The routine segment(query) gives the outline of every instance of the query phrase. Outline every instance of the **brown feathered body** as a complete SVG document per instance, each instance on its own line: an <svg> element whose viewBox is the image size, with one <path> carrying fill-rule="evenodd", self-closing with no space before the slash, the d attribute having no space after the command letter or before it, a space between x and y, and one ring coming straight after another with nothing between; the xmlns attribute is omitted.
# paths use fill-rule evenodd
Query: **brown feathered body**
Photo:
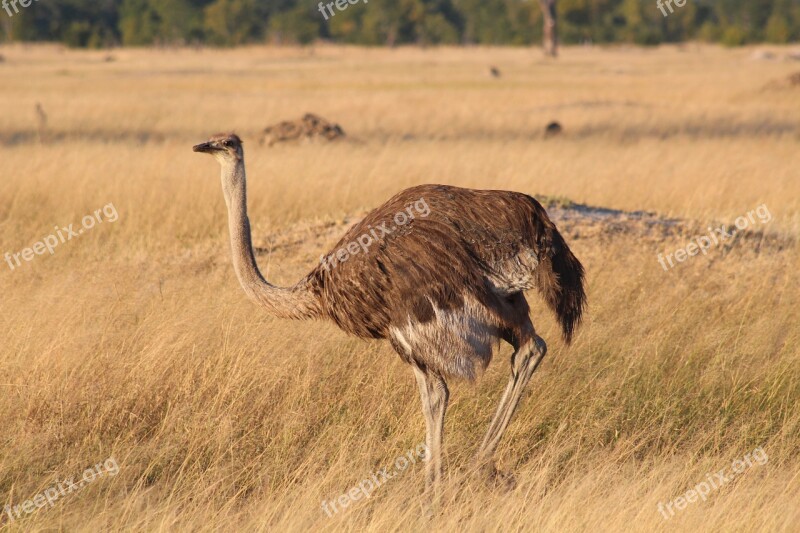
<svg viewBox="0 0 800 533"><path fill-rule="evenodd" d="M406 189L369 214L346 233L328 256L298 285L314 294L318 303L312 314L332 319L342 330L363 338L388 338L403 358L444 375L470 379L487 366L499 341L523 337L529 327L529 308L522 292L536 287L559 319L566 341L570 340L584 308L583 270L543 208L533 197L510 191L475 190L441 185L425 185ZM357 253L342 254L346 249Z"/></svg>

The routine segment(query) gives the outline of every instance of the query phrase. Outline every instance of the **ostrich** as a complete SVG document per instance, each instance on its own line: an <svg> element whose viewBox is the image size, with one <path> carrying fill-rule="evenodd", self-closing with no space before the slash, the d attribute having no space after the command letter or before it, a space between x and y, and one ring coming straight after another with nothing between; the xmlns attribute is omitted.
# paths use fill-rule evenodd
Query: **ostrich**
<svg viewBox="0 0 800 533"><path fill-rule="evenodd" d="M477 467L489 480L513 486L513 478L497 471L492 458L527 384L546 353L546 344L533 328L524 291L535 287L559 320L565 342L569 343L585 309L584 269L542 207L534 198L517 192L473 190L443 185L421 185L404 190L367 215L341 238L335 249L354 244L360 236L373 235L376 239L370 248L332 266L320 264L292 287L278 287L264 280L254 257L246 201L246 177L242 142L236 134L217 134L192 150L213 155L221 165L221 183L227 207L234 270L246 295L274 316L291 319L330 319L346 332L362 338L387 339L403 361L410 365L418 385L425 420L428 457L426 468L426 493L437 500L441 492L443 428L449 395L447 378L473 379L488 365L501 339L512 345L511 377L476 456ZM428 207L428 216L414 217L409 205L422 200Z"/></svg>

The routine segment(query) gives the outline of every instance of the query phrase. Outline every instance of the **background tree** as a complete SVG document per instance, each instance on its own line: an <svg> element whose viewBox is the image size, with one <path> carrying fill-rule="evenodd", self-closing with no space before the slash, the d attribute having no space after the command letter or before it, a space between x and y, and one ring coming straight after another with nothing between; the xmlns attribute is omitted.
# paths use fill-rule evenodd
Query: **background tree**
<svg viewBox="0 0 800 533"><path fill-rule="evenodd" d="M800 0L689 0L665 17L652 0L558 0L556 18L556 0L373 0L351 4L326 20L318 9L319 0L49 0L36 2L10 17L0 9L0 41L55 41L78 47L101 47L119 45L165 45L195 43L223 46L265 42L288 43L309 43L317 39L366 45L445 44L529 45L541 40L547 54L556 55L559 44L628 42L646 45L695 39L734 46L758 42L788 43L800 40Z"/></svg>
<svg viewBox="0 0 800 533"><path fill-rule="evenodd" d="M558 49L557 16L556 5L556 0L540 0L540 3L543 15L543 47L545 55L553 57L557 57Z"/></svg>

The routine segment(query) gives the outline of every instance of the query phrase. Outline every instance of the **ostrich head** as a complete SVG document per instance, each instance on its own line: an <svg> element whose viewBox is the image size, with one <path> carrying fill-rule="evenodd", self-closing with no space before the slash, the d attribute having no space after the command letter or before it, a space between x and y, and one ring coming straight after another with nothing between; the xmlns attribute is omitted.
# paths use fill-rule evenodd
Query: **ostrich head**
<svg viewBox="0 0 800 533"><path fill-rule="evenodd" d="M229 164L234 164L243 160L243 151L241 139L235 133L225 133L212 136L208 141L194 146L193 149L194 152L208 153L214 156L222 165Z"/></svg>
<svg viewBox="0 0 800 533"><path fill-rule="evenodd" d="M194 146L192 151L211 154L216 158L221 167L221 179L224 196L229 209L235 204L241 210L246 210L246 180L244 166L244 157L241 139L235 133L225 133L212 136L208 141Z"/></svg>

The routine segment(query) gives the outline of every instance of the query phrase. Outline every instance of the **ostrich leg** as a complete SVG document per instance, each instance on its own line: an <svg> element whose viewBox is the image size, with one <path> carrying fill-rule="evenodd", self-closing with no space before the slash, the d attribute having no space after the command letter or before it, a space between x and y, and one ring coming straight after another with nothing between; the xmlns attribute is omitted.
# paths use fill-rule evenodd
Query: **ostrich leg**
<svg viewBox="0 0 800 533"><path fill-rule="evenodd" d="M415 365L413 368L418 385L427 429L426 442L428 453L426 469L426 493L436 504L441 495L442 461L442 453L444 426L444 420L449 397L449 391L444 378L426 369L422 369Z"/></svg>
<svg viewBox="0 0 800 533"><path fill-rule="evenodd" d="M496 412L476 457L478 464L491 478L497 475L493 462L493 456L500 441L508 426L518 405L525 388L535 370L543 359L547 350L545 342L533 332L531 338L515 346L515 350L511 361L512 373L504 393L500 401ZM508 484L514 484L510 479Z"/></svg>

